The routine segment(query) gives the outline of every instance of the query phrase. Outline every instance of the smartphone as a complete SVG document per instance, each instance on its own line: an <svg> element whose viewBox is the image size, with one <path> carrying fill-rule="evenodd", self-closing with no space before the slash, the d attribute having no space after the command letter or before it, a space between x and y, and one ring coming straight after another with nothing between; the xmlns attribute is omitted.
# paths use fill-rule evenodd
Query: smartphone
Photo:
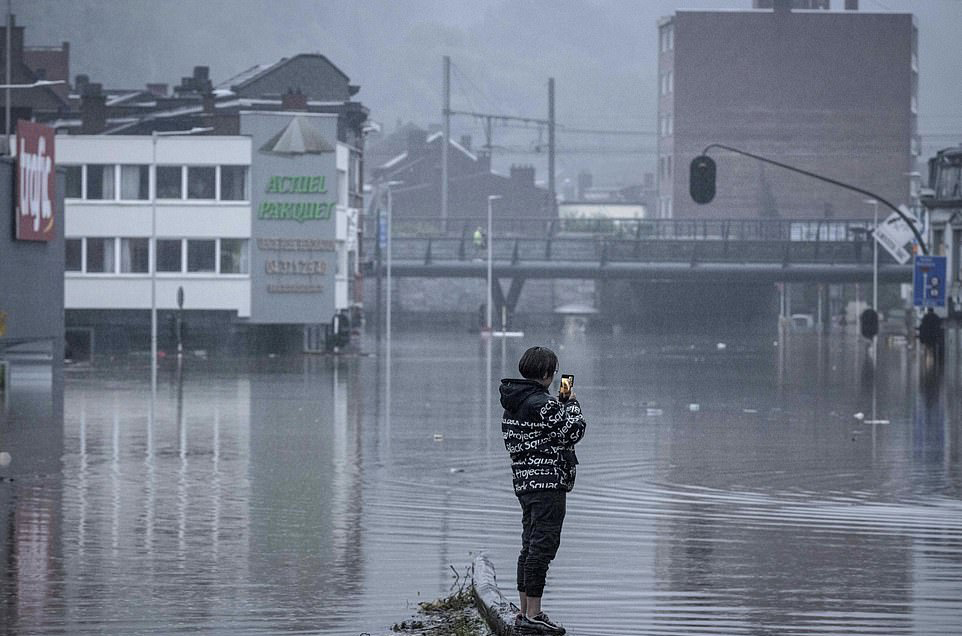
<svg viewBox="0 0 962 636"><path fill-rule="evenodd" d="M562 374L560 382L560 395L565 396L570 395L571 390L573 386L574 380L574 374Z"/></svg>

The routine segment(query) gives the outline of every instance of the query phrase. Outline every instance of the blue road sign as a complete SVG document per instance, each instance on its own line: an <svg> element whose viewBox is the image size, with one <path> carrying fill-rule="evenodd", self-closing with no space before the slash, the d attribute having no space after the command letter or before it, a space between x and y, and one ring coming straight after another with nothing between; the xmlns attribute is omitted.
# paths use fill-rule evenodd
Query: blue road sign
<svg viewBox="0 0 962 636"><path fill-rule="evenodd" d="M916 255L914 263L914 305L918 307L944 307L946 302L946 257L942 256Z"/></svg>
<svg viewBox="0 0 962 636"><path fill-rule="evenodd" d="M379 219L378 217L379 225L379 246L381 250L385 250L387 246L387 220L386 216L382 214L379 209Z"/></svg>

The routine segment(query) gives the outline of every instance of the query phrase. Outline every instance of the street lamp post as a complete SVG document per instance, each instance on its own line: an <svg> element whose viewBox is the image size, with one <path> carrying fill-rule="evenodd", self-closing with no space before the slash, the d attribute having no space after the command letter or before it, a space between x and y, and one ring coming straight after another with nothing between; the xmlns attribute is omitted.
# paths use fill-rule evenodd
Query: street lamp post
<svg viewBox="0 0 962 636"><path fill-rule="evenodd" d="M493 243L492 228L492 202L503 197L500 195L489 195L487 199L487 288L486 311L486 328L488 332L492 332L492 288L493 282L492 271L493 251L492 247Z"/></svg>
<svg viewBox="0 0 962 636"><path fill-rule="evenodd" d="M151 383L152 395L156 394L157 376L157 318L156 295L157 247L157 231L156 226L157 204L157 150L158 138L164 136L188 136L193 134L212 131L213 127L195 127L188 130L180 131L152 131L151 135L152 149L152 155L151 170L153 174L153 189L151 193L151 230L150 247L151 299Z"/></svg>

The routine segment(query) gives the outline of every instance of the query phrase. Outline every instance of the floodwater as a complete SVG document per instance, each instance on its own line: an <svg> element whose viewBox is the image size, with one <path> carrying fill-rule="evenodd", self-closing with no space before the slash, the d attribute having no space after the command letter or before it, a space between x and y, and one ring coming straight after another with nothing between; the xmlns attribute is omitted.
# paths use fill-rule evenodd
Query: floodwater
<svg viewBox="0 0 962 636"><path fill-rule="evenodd" d="M920 373L915 351L883 346L874 358L853 334L795 334L719 342L711 338L620 336L532 337L487 345L474 334L395 335L389 369L387 356L290 358L164 363L152 409L147 368L137 360L66 369L62 402L40 393L11 395L0 421L0 448L14 455L0 490L0 633L157 634L381 633L416 610L416 603L443 595L480 549L489 552L510 599L521 524L499 428L496 386L501 375L514 375L522 348L545 342L560 352L562 371L573 372L589 427L581 446L578 482L569 499L561 549L549 575L544 607L574 634L958 634L962 623L962 479L959 373Z"/></svg>

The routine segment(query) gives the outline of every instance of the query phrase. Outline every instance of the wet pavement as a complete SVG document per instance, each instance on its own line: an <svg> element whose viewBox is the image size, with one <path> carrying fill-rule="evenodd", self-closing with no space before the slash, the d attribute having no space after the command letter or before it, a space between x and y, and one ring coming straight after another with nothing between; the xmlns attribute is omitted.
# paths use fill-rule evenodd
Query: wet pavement
<svg viewBox="0 0 962 636"><path fill-rule="evenodd" d="M396 335L388 373L386 356L211 360L165 361L152 407L148 367L135 359L64 371L62 400L35 388L11 387L0 421L0 448L14 457L0 481L0 633L159 634L376 633L414 613L417 602L447 595L454 578L451 566L464 570L478 550L487 550L510 599L521 517L500 433L496 386L501 375L515 375L517 359L526 346L546 343L560 353L562 371L573 373L589 426L558 556L550 571L544 607L575 634L957 634L962 623L962 459L958 372L920 373L914 350L881 347L876 362L854 335L797 334L726 341L704 337L532 337L487 345L472 334Z"/></svg>

